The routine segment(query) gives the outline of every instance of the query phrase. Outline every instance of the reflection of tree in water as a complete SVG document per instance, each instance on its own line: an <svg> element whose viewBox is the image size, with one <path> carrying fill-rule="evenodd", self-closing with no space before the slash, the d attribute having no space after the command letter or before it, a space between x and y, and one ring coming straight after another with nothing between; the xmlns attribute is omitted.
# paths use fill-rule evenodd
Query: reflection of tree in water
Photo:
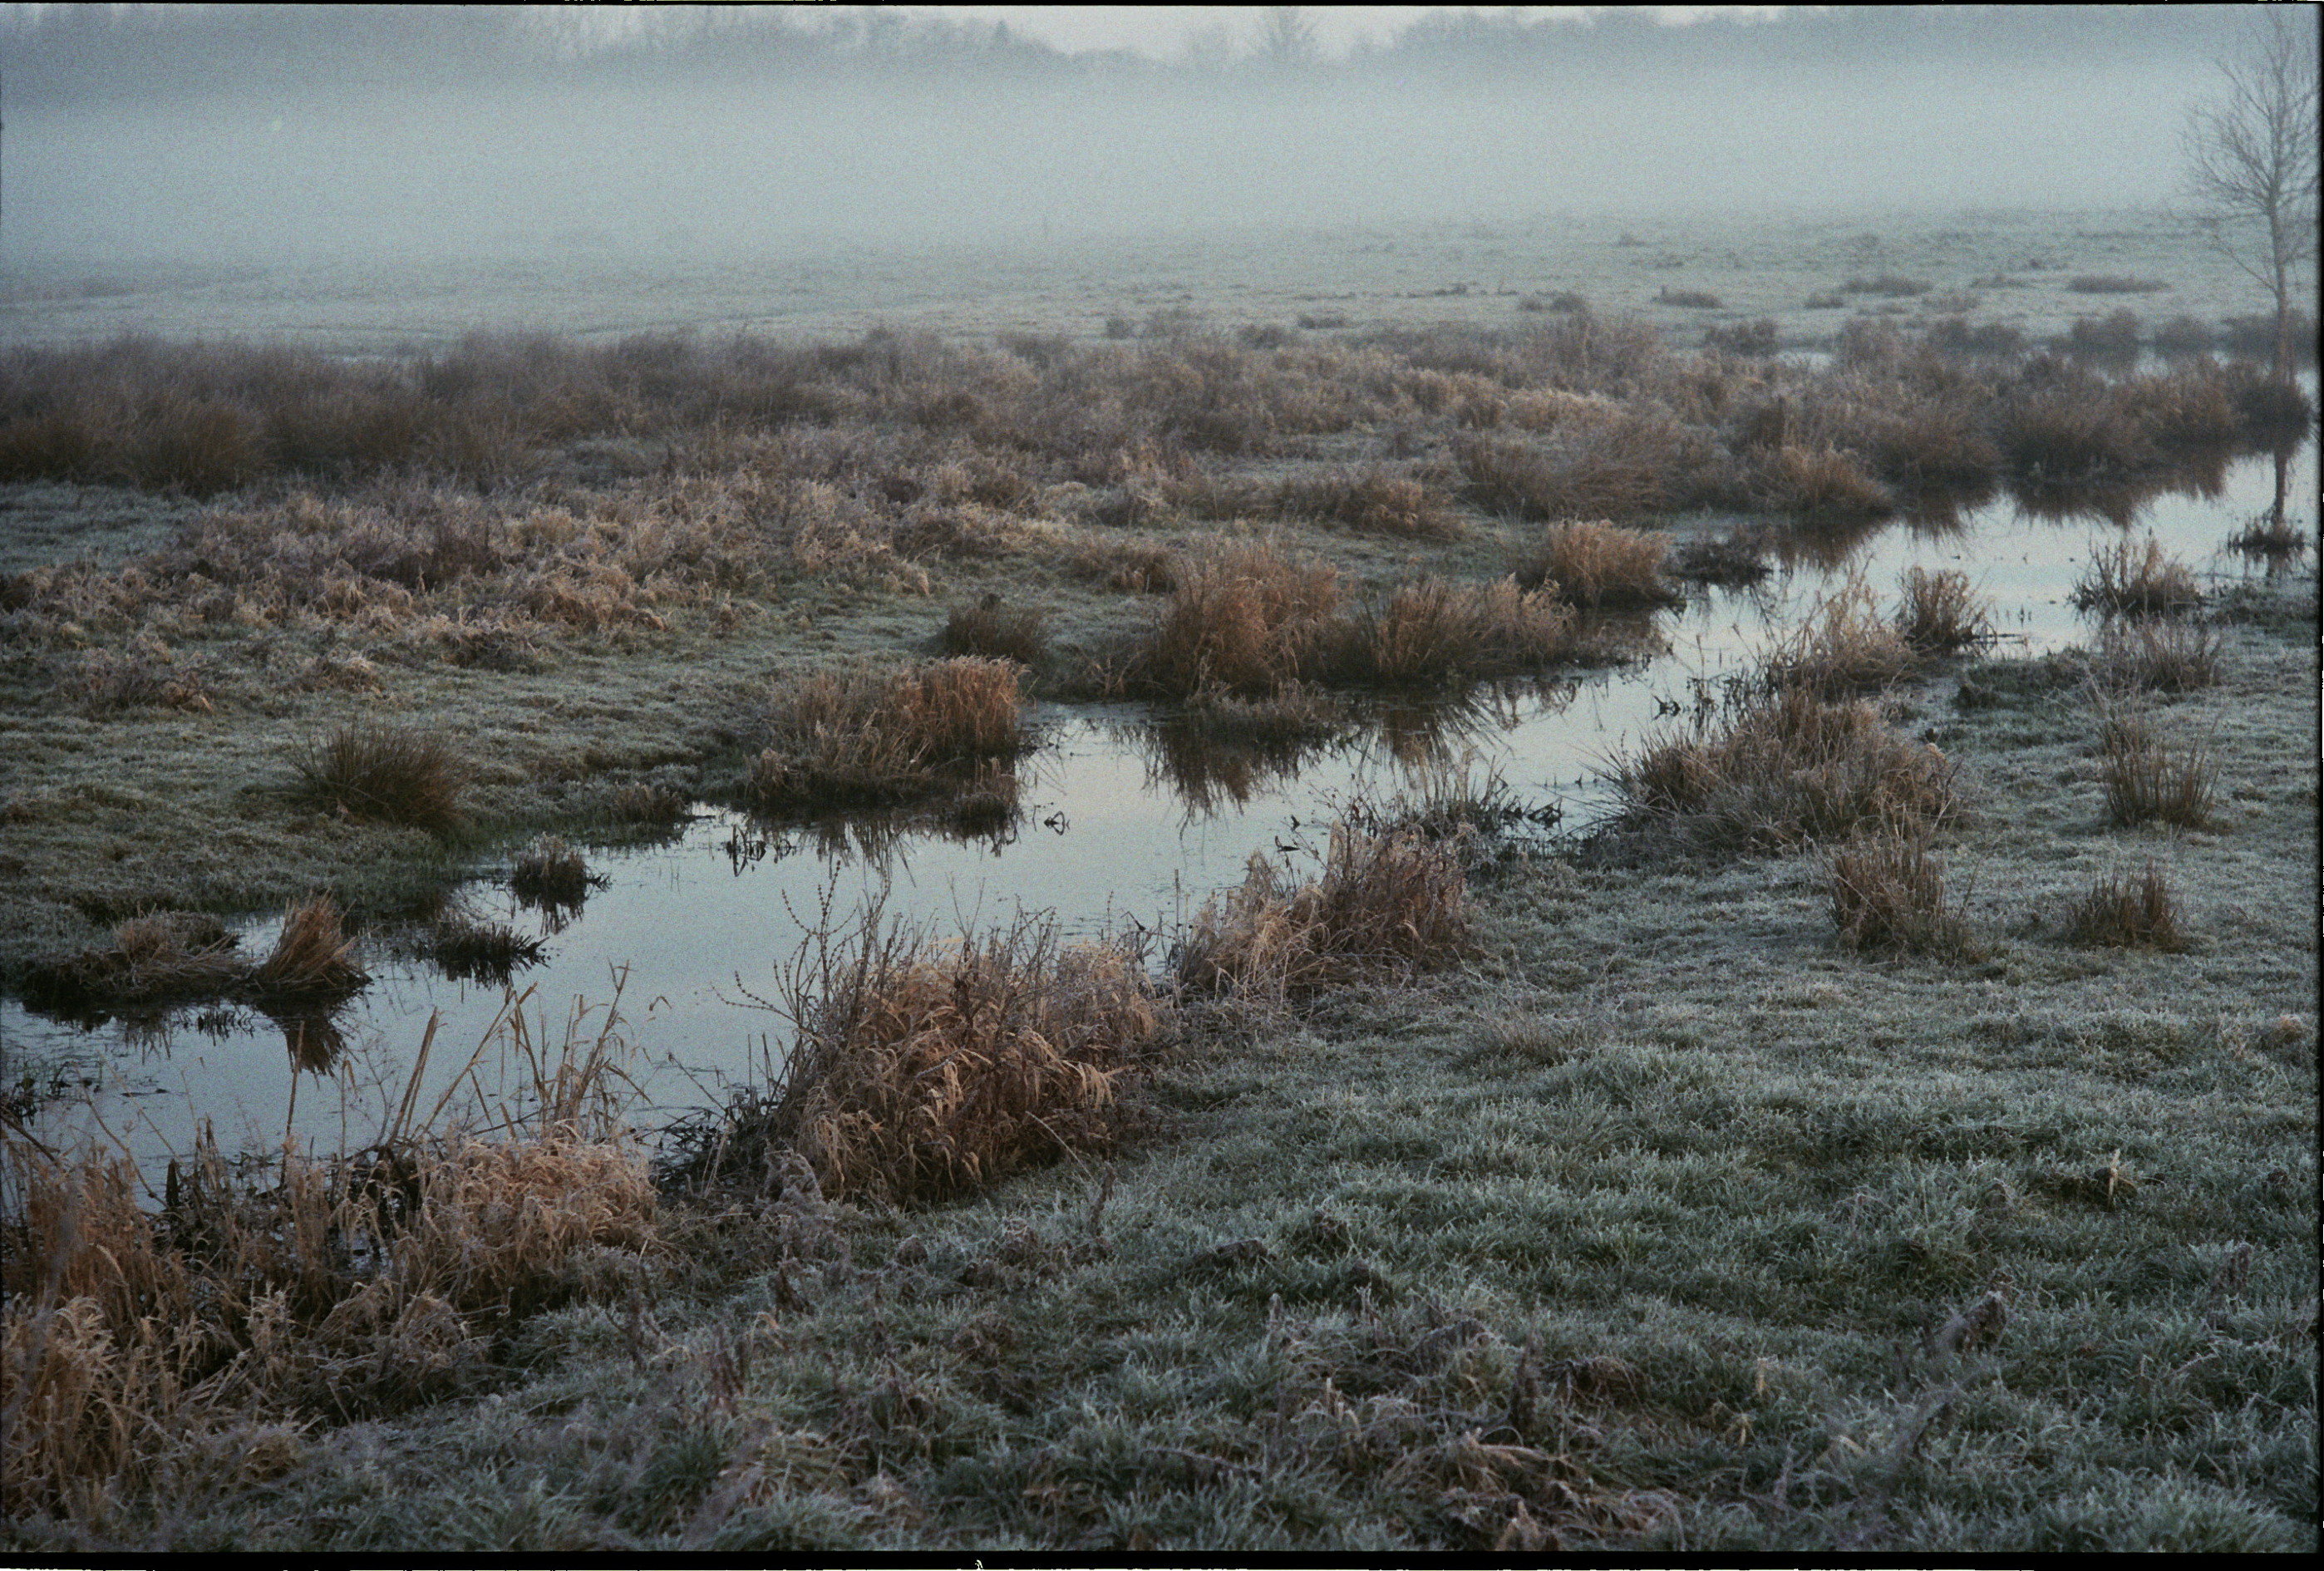
<svg viewBox="0 0 2324 1571"><path fill-rule="evenodd" d="M2015 476L2007 483L2011 500L2024 518L2035 522L2067 524L2103 522L2126 531L2135 526L2142 512L2158 497L2174 494L2211 502L2225 494L2227 466L2233 455L2225 449L2209 449L2184 456L2171 467L2128 476L2050 480Z"/></svg>
<svg viewBox="0 0 2324 1571"><path fill-rule="evenodd" d="M2272 454L2273 486L2269 506L2252 517L2228 542L2230 548L2248 558L2264 561L2267 577L2274 578L2291 571L2310 545L2309 532L2289 506L2289 483L2292 466L2304 443L2295 442L2278 446Z"/></svg>

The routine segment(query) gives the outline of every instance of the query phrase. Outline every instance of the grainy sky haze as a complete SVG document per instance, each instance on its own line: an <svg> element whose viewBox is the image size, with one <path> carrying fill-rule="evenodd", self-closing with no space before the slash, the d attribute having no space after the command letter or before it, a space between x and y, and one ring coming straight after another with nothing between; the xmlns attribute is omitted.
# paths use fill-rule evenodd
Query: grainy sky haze
<svg viewBox="0 0 2324 1571"><path fill-rule="evenodd" d="M254 263L356 257L620 255L649 268L675 254L741 254L846 243L907 250L1243 227L1511 221L1572 214L1845 214L1983 208L2157 206L2176 189L2183 106L2212 89L2210 57L2232 47L2244 7L1738 8L1317 11L1273 19L1255 7L1045 14L1038 6L587 11L580 9L14 6L0 13L6 116L0 262Z"/></svg>

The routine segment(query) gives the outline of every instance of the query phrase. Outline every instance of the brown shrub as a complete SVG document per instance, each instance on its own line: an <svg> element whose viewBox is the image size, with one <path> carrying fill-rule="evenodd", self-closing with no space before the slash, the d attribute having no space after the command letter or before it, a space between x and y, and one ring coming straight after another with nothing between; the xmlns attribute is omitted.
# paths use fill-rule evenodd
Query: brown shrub
<svg viewBox="0 0 2324 1571"><path fill-rule="evenodd" d="M1669 541L1663 533L1625 529L1605 522L1574 522L1550 524L1536 549L1524 559L1516 574L1517 583L1527 588L1549 588L1563 599L1591 609L1647 606L1670 604L1681 597L1661 577Z"/></svg>
<svg viewBox="0 0 2324 1571"><path fill-rule="evenodd" d="M2117 710L2102 718L2099 746L2102 779L2109 817L2116 824L2128 827L2156 820L2189 828L2201 828L2210 824L2216 799L2216 765L2208 749L2199 744L2178 749L2159 739L2144 716Z"/></svg>
<svg viewBox="0 0 2324 1571"><path fill-rule="evenodd" d="M2174 952L2187 947L2178 924L2175 897L2158 868L2151 861L2138 875L2115 874L2098 878L2067 913L2066 934L2071 942L2095 947L2146 947Z"/></svg>
<svg viewBox="0 0 2324 1571"><path fill-rule="evenodd" d="M2190 570L2165 552L2156 539L2150 535L2138 546L2127 541L2094 551L2089 574L2077 582L2072 601L2080 609L2099 611L2103 615L2147 616L2171 615L2192 609L2201 604L2202 593Z"/></svg>
<svg viewBox="0 0 2324 1571"><path fill-rule="evenodd" d="M1025 745L1018 667L1006 661L964 657L901 668L862 667L814 672L776 684L764 707L767 743L752 765L745 789L755 805L770 810L827 804L897 802L942 790L977 761L1013 755Z"/></svg>
<svg viewBox="0 0 2324 1571"><path fill-rule="evenodd" d="M441 738L428 734L374 725L347 725L310 745L292 762L299 779L293 799L310 807L336 811L350 818L446 831L466 823L459 801L469 771Z"/></svg>
<svg viewBox="0 0 2324 1571"><path fill-rule="evenodd" d="M1947 902L1942 869L1932 855L1925 827L1916 823L1874 831L1832 851L1827 865L1827 888L1840 944L1850 950L1898 952L1963 958L1975 953L1965 921Z"/></svg>
<svg viewBox="0 0 2324 1571"><path fill-rule="evenodd" d="M792 1150L807 1163L823 1195L910 1204L933 1202L1063 1156L1108 1149L1120 1127L1124 1083L1167 1022L1167 1011L1129 953L1111 944L1058 947L1054 927L1033 920L945 946L901 923L881 927L875 910L852 935L833 936L826 926L785 977L780 999L768 1004L793 1023L796 1042L773 1095L745 1105L697 1165L699 1178L772 1169L771 1152Z"/></svg>
<svg viewBox="0 0 2324 1571"><path fill-rule="evenodd" d="M1972 594L1967 574L1955 570L1931 572L1915 566L1906 570L1901 582L1902 601L1896 619L1897 630L1909 649L1918 655L1950 653L1988 636L1990 622Z"/></svg>
<svg viewBox="0 0 2324 1571"><path fill-rule="evenodd" d="M2049 376L2031 380L2002 398L1996 413L1997 439L2008 465L2020 475L2053 480L2133 471L2150 460L2151 449L2140 430L2104 383L2089 376Z"/></svg>
<svg viewBox="0 0 2324 1571"><path fill-rule="evenodd" d="M1471 497L1487 510L1526 519L1631 518L1665 505L1673 479L1682 468L1679 433L1666 421L1632 414L1618 414L1559 430L1555 439L1544 445L1472 437L1456 439L1454 451L1467 476Z"/></svg>
<svg viewBox="0 0 2324 1571"><path fill-rule="evenodd" d="M1296 886L1262 855L1253 855L1243 884L1206 903L1180 943L1175 966L1182 984L1199 992L1233 994L1249 1002L1279 1004L1370 976L1409 975L1457 963L1474 951L1465 879L1457 853L1408 830L1372 834L1342 822L1333 827L1318 878Z"/></svg>
<svg viewBox="0 0 2324 1571"><path fill-rule="evenodd" d="M1910 742L1887 726L1869 703L1831 704L1800 688L1787 688L1741 701L1719 721L1687 734L1647 741L1635 756L1617 762L1609 778L1633 811L1673 818L1711 844L1730 846L1790 846L1807 841L1840 839L1862 829L1941 822L1957 802L1951 764L1934 746Z"/></svg>
<svg viewBox="0 0 2324 1571"><path fill-rule="evenodd" d="M1038 609L1005 607L998 593L988 593L973 606L954 608L939 637L940 646L949 654L1010 660L1028 667L1040 665L1046 654L1046 616Z"/></svg>

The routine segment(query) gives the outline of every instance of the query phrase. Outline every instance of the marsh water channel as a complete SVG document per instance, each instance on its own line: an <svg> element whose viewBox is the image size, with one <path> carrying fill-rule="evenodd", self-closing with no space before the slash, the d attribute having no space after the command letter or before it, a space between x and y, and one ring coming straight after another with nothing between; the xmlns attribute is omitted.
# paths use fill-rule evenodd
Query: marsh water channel
<svg viewBox="0 0 2324 1571"><path fill-rule="evenodd" d="M1064 937L1142 933L1157 964L1172 933L1259 855L1312 871L1333 818L1351 805L1416 791L1448 770L1499 777L1538 834L1584 832L1614 806L1602 772L1646 735L1683 725L1703 699L1856 574L1891 606L1910 567L1965 571L1987 609L2001 652L2043 652L2090 637L2071 595L2096 550L2149 534L2218 585L2268 570L2226 543L2282 492L2304 539L2315 540L2317 479L2312 444L2289 460L2241 457L2208 478L2140 496L2087 494L2036 504L2006 494L1948 519L1899 519L1840 535L1775 537L1772 577L1750 589L1693 587L1685 605L1658 615L1652 652L1627 664L1474 693L1451 705L1375 710L1340 738L1293 752L1237 755L1195 747L1145 707L1037 707L1038 748L1019 762L1019 811L1001 827L975 836L922 821L861 818L776 824L704 803L659 842L588 847L590 867L604 880L576 909L526 907L511 893L505 856L476 868L447 906L542 940L544 956L505 987L448 977L383 924L364 936L370 985L328 1021L281 1021L243 1008L184 1009L155 1019L62 1021L0 999L0 1080L88 1091L47 1101L47 1118L90 1120L152 1171L190 1147L206 1120L226 1151L279 1150L286 1133L323 1151L358 1149L377 1138L406 1088L432 1018L436 1031L415 1101L521 1109L530 1082L505 1021L521 1010L533 1044L598 1034L617 1005L641 1126L669 1123L779 1067L788 1025L766 1008L813 929L848 929L872 906L942 935L1030 918L1055 921ZM244 952L265 953L280 919L241 927Z"/></svg>

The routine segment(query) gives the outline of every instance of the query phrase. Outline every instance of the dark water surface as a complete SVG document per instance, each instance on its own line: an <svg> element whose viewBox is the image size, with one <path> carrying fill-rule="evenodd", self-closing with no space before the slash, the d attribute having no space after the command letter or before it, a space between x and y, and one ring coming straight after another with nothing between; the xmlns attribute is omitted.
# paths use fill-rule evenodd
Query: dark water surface
<svg viewBox="0 0 2324 1571"><path fill-rule="evenodd" d="M84 1077L96 1092L86 1110L150 1167L189 1146L206 1118L226 1149L277 1147L287 1132L332 1149L374 1139L405 1086L430 1017L439 1021L420 1100L429 1108L467 1071L460 1098L521 1104L525 1075L505 1051L509 1010L524 1009L534 1043L603 1030L615 992L648 1122L718 1101L722 1084L761 1075L786 1041L784 1021L748 1002L778 996L777 975L817 922L847 923L884 892L885 910L947 934L1031 913L1051 915L1068 937L1136 929L1167 936L1259 854L1310 868L1335 813L1353 800L1418 790L1448 770L1495 774L1542 820L1583 829L1611 806L1599 772L1808 614L1853 571L1889 606L1908 566L1967 571L2010 652L2039 652L2087 640L2090 626L2070 600L2095 550L2149 533L2218 584L2262 571L2224 546L2275 494L2274 461L2255 456L2170 491L2040 507L2004 496L1950 520L1897 521L1850 534L1793 537L1777 551L1778 572L1756 590L1704 592L1658 620L1663 653L1626 667L1476 695L1455 714L1382 713L1342 740L1289 757L1239 757L1176 744L1141 707L1042 707L1035 714L1041 746L1019 764L1019 815L996 834L969 837L928 826L870 819L781 827L704 806L664 844L588 852L605 885L561 918L517 904L502 864L484 868L454 898L463 910L545 940L547 958L518 974L515 990L451 980L379 932L365 940L374 983L327 1027L287 1025L243 1010L183 1011L158 1021L75 1027L0 1000L0 1079ZM2293 511L2314 540L2316 476L2312 447L2294 457L2285 479ZM264 953L277 923L244 928L244 950Z"/></svg>

